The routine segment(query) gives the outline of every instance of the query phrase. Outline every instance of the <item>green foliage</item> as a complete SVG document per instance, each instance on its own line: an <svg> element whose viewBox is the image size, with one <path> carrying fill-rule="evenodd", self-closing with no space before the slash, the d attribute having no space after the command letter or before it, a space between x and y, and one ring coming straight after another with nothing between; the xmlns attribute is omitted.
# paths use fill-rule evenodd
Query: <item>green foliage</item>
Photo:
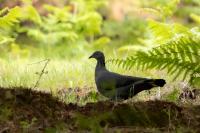
<svg viewBox="0 0 200 133"><path fill-rule="evenodd" d="M29 6L25 6L21 9L23 13L23 16L21 16L21 20L24 21L24 20L27 21L31 21L37 24L41 24L42 22L41 17L37 10L31 5L27 5Z"/></svg>
<svg viewBox="0 0 200 133"><path fill-rule="evenodd" d="M101 1L97 0L89 0L85 1L81 0L71 0L72 3L74 3L78 10L76 10L81 12L79 13L86 13L92 11L94 11L100 8L101 7L106 5L107 3L107 1L105 0L99 0Z"/></svg>
<svg viewBox="0 0 200 133"><path fill-rule="evenodd" d="M39 25L35 25L31 27L29 26L20 27L19 29L22 33L26 33L28 37L32 38L36 41L39 42L40 45L54 45L59 44L64 41L64 42L69 41L69 42L77 39L78 37L78 36L74 30L73 28L74 24L72 21L72 15L69 10L68 7L60 8L55 7L48 5L46 5L45 8L48 12L49 13L47 17L43 16L41 16L43 21L42 22L38 21L41 24ZM40 20L42 19L38 19L36 20Z"/></svg>
<svg viewBox="0 0 200 133"><path fill-rule="evenodd" d="M20 125L24 133L25 132L29 132L32 126L36 123L37 119L34 117L30 122L26 120L24 121L20 121Z"/></svg>
<svg viewBox="0 0 200 133"><path fill-rule="evenodd" d="M14 25L14 24L19 22L19 20L18 20L21 15L20 8L18 7L16 7L11 9L5 8L0 11L0 28L7 28Z"/></svg>
<svg viewBox="0 0 200 133"><path fill-rule="evenodd" d="M0 123L3 123L8 121L11 116L12 118L13 112L12 108L11 110L9 106L5 105L1 105L0 108Z"/></svg>
<svg viewBox="0 0 200 133"><path fill-rule="evenodd" d="M178 9L175 13L175 16L184 22L184 23L187 22L187 24L193 24L193 22L196 22L196 15L200 15L200 1L198 0L181 0L181 3Z"/></svg>
<svg viewBox="0 0 200 133"><path fill-rule="evenodd" d="M13 38L5 36L4 36L0 34L0 46L3 44L7 44L13 42Z"/></svg>
<svg viewBox="0 0 200 133"><path fill-rule="evenodd" d="M200 5L200 1L198 0L183 0L184 3L189 4L193 4Z"/></svg>
<svg viewBox="0 0 200 133"><path fill-rule="evenodd" d="M120 46L120 48L131 44L136 44L140 43L140 38L144 38L145 34L146 24L147 23L140 18L134 17L127 17L126 20L125 20L121 22L113 21L109 20L104 22L102 31L104 35L110 38L112 38L112 42L113 46Z"/></svg>
<svg viewBox="0 0 200 133"><path fill-rule="evenodd" d="M148 26L152 35L152 44L155 45L154 43L159 44L166 43L166 40L169 40L173 38L176 39L176 37L184 35L190 34L190 32L188 28L182 25L177 23L173 23L169 24L158 22L154 20L148 20Z"/></svg>
<svg viewBox="0 0 200 133"><path fill-rule="evenodd" d="M180 93L179 89L174 89L173 91L168 94L164 97L165 99L172 102L176 102L180 94Z"/></svg>
<svg viewBox="0 0 200 133"><path fill-rule="evenodd" d="M89 12L91 13L84 14L84 15L79 17L76 22L78 25L76 26L78 31L81 32L81 33L87 35L85 36L90 35L88 36L100 33L101 31L100 27L102 23L102 19L101 17L98 13L94 12Z"/></svg>
<svg viewBox="0 0 200 133"><path fill-rule="evenodd" d="M47 127L44 132L45 133L60 133L69 132L69 128L68 130L69 124L64 123L66 122L60 121L58 122L53 126L55 127Z"/></svg>
<svg viewBox="0 0 200 133"><path fill-rule="evenodd" d="M190 30L181 25L174 25L170 26L167 28L166 24L159 25L162 23L154 23L154 25L151 29L155 35L157 35L159 42L162 42L159 46L151 48L150 50L144 51L139 51L133 56L126 58L128 59L122 60L113 60L111 61L117 62L118 65L122 65L124 67L128 69L133 68L133 66L137 66L136 67L144 70L147 69L162 69L160 70L166 69L169 75L173 75L174 79L180 77L184 80L187 79L193 84L195 84L195 79L200 78L194 76L195 74L200 73L200 65L199 61L200 53L199 54L200 48L200 42L199 37L200 33L199 29L192 29ZM175 32L171 32L171 30L172 26Z"/></svg>
<svg viewBox="0 0 200 133"><path fill-rule="evenodd" d="M76 118L77 116L77 121L76 125L77 124L79 128L84 129L88 129L92 132L98 133L102 133L103 132L103 128L102 128L100 123L101 123L102 120L108 118L110 114L111 113L104 113L104 114L96 116L97 117L87 117L83 115L79 114L75 114L77 115Z"/></svg>
<svg viewBox="0 0 200 133"><path fill-rule="evenodd" d="M38 22L36 23L40 25L35 25L31 27L29 25L27 26L19 27L18 31L22 33L26 33L28 37L29 37L36 40L37 41L41 44L46 45L52 45L63 44L76 43L80 41L82 41L87 42L87 38L98 34L101 33L101 28L102 20L101 15L97 12L95 11L95 7L93 10L91 9L87 11L80 9L78 5L74 4L75 5L67 5L62 8L54 7L55 6L45 5L44 7L46 10L48 14L47 16L39 16L39 15L36 10L32 7L30 8L26 7L29 12L26 18L32 18L32 16L35 16L34 22ZM77 4L81 4L82 3L77 3Z"/></svg>
<svg viewBox="0 0 200 133"><path fill-rule="evenodd" d="M6 44L10 43L14 41L14 37L13 39L10 35L10 28L15 24L19 23L19 18L21 15L20 8L18 7L16 7L11 9L5 8L1 10L0 11L0 45L5 44Z"/></svg>
<svg viewBox="0 0 200 133"><path fill-rule="evenodd" d="M180 2L180 0L170 0L172 1L164 0L153 0L149 2L143 1L142 0L142 5L143 3L144 7L149 6L152 8L144 8L147 9L153 13L157 15L160 15L158 16L162 18L161 19L165 21L168 18L172 16L177 9L177 6Z"/></svg>
<svg viewBox="0 0 200 133"><path fill-rule="evenodd" d="M200 16L195 14L191 14L190 16L193 20L199 24L200 24Z"/></svg>
<svg viewBox="0 0 200 133"><path fill-rule="evenodd" d="M13 51L20 51L17 53L25 53L22 51L26 51L26 53L32 53L33 47L36 48L44 49L43 51L45 56L49 54L50 49L61 49L54 55L63 55L63 53L70 55L81 53L87 48L98 48L102 45L106 44L111 40L105 36L99 37L102 33L101 29L103 20L102 21L102 17L97 10L106 4L106 0L100 1L95 0L81 1L78 0L74 1L70 1L62 7L58 7L44 4L42 8L45 10L45 15L41 15L37 10L32 4L32 1L28 0L23 0L23 6L19 7L15 7L10 9L6 8L0 12L0 44L7 44L5 45L1 45L0 49L3 51L1 54L13 53ZM77 49L76 53L70 49ZM89 46L88 43L95 44ZM64 52L63 49L69 50ZM9 29L5 29L5 27L9 27ZM15 49L17 47L11 47L14 45L18 47ZM28 57L27 55L22 57Z"/></svg>

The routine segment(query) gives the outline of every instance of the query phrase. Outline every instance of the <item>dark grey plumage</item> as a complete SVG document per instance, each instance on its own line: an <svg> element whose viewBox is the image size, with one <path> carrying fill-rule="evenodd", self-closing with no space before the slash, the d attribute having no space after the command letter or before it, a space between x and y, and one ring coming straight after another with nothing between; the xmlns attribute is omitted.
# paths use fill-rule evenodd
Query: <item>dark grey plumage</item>
<svg viewBox="0 0 200 133"><path fill-rule="evenodd" d="M101 51L97 51L93 53L89 58L94 58L97 60L97 64L95 70L95 80L98 91L103 95L111 99L127 99L134 96L135 95L144 90L149 90L154 87L159 87L157 86L163 87L165 83L166 83L164 79L151 79L138 77L134 77L130 76L122 75L112 72L108 71L106 68L105 63L105 59L104 55Z"/></svg>

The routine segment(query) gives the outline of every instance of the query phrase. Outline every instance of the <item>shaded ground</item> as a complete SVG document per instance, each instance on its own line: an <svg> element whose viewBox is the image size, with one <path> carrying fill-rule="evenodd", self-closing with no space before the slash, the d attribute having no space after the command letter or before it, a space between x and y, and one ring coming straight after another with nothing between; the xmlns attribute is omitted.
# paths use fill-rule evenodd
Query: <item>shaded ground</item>
<svg viewBox="0 0 200 133"><path fill-rule="evenodd" d="M184 107L180 107L173 103L162 101L150 101L146 102L126 103L120 103L116 105L112 102L107 101L94 103L89 103L82 107L74 104L65 104L53 97L49 94L40 92L33 91L26 89L17 88L13 89L8 89L0 88L0 133L5 133L9 132L18 133L24 132L37 133L44 132L48 133L61 132L83 132L87 131L96 132L115 132L119 131L123 132L200 132L200 106Z"/></svg>

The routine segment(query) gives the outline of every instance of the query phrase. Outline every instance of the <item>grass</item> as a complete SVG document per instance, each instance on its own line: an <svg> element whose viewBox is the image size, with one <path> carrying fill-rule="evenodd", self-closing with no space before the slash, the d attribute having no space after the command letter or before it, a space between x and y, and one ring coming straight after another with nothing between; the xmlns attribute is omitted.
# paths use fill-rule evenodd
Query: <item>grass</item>
<svg viewBox="0 0 200 133"><path fill-rule="evenodd" d="M72 58L71 60L65 59L52 58L45 69L46 74L43 74L41 79L38 85L35 89L42 91L45 91L53 93L53 95L60 97L63 101L72 102L77 102L83 104L83 103L92 102L99 100L99 96L96 92L96 88L94 80L94 72L96 61L87 59L90 53L85 55L80 59ZM25 59L19 58L17 59L8 60L0 59L0 86L2 87L11 88L16 87L33 88L36 83L43 68L45 64L45 60L44 62L37 63L37 62L45 59L40 58L27 58ZM163 72L155 71L140 71L132 69L130 70L124 70L123 68L119 67L114 64L107 64L107 68L112 71L123 74L145 77L154 78L162 78L166 79ZM140 94L132 100L147 100L155 98L156 94L158 93L158 89L153 89L150 94L146 92ZM161 93L166 91L165 89L161 89ZM114 56L108 55L108 59Z"/></svg>
<svg viewBox="0 0 200 133"><path fill-rule="evenodd" d="M56 61L58 60L51 60L48 64L46 69L45 71L49 73L44 74L42 78L38 87L38 88L43 89L52 88L50 89L63 88L68 88L68 87L72 88L78 86L85 86L83 85L91 86L95 83L92 82L92 67L89 67L85 64L77 62L69 62L62 60ZM1 79L0 80L0 86L7 87L23 86L24 87L33 87L37 80L38 80L39 74L42 70L44 66L45 62L43 62L36 64L30 64L32 63L40 61L41 59L35 60L37 59L33 60L27 60L5 61L1 61L0 72Z"/></svg>

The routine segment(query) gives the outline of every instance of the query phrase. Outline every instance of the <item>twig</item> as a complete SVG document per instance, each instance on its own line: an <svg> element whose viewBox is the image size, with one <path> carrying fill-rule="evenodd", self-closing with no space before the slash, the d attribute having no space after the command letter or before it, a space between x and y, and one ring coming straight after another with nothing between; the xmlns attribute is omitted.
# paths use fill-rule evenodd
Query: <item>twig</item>
<svg viewBox="0 0 200 133"><path fill-rule="evenodd" d="M48 61L49 63L50 59L47 59L43 60L29 64L26 65L31 65L38 64L42 62L47 61Z"/></svg>
<svg viewBox="0 0 200 133"><path fill-rule="evenodd" d="M46 61L44 66L40 73L39 74L38 80L36 82L33 88L34 89L38 86L43 74L45 73L45 70L47 66L50 61L50 59L46 59L35 63L29 64L27 65L31 65L40 63Z"/></svg>

